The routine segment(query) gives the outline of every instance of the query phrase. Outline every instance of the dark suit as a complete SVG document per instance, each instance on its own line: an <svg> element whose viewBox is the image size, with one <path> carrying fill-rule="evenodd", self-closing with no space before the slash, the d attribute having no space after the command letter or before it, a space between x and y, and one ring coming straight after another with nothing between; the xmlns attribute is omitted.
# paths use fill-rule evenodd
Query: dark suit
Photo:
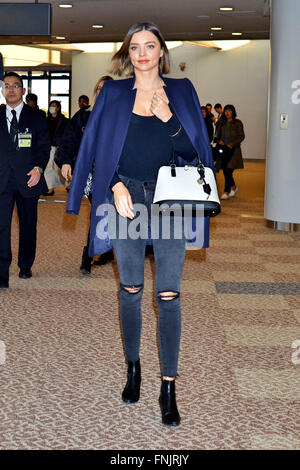
<svg viewBox="0 0 300 470"><path fill-rule="evenodd" d="M29 270L34 262L36 245L37 204L40 194L47 192L47 187L43 174L36 186L29 188L27 184L30 177L26 175L35 167L45 168L49 159L50 149L50 141L46 119L37 111L24 104L18 123L18 131L32 134L31 148L18 148L18 137L14 144L9 135L6 116L6 107L0 107L0 235L0 278L8 278L10 264L12 259L10 239L12 212L16 201L18 212L20 231L18 264L21 270Z"/></svg>

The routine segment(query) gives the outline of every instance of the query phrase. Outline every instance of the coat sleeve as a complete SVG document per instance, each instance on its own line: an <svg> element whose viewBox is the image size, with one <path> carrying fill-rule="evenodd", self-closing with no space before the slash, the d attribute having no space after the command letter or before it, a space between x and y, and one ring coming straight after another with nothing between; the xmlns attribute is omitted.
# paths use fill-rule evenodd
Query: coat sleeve
<svg viewBox="0 0 300 470"><path fill-rule="evenodd" d="M37 118L36 121L37 130L36 134L37 136L35 150L35 165L45 170L50 157L50 153L51 145L49 132L46 117L41 116L39 113L36 113Z"/></svg>
<svg viewBox="0 0 300 470"><path fill-rule="evenodd" d="M78 112L69 121L67 126L59 149L58 150L58 159L60 163L60 166L67 164L73 166L79 149L82 136L82 131L78 124L79 121Z"/></svg>
<svg viewBox="0 0 300 470"><path fill-rule="evenodd" d="M235 125L235 131L234 138L232 139L230 139L230 144L233 148L234 147L240 144L245 138L244 130L242 121L238 120L236 120Z"/></svg>
<svg viewBox="0 0 300 470"><path fill-rule="evenodd" d="M89 118L80 146L74 169L72 181L67 204L67 213L74 214L78 214L80 209L81 201L86 184L89 172L96 154L97 140L97 134L106 99L106 86L104 85Z"/></svg>

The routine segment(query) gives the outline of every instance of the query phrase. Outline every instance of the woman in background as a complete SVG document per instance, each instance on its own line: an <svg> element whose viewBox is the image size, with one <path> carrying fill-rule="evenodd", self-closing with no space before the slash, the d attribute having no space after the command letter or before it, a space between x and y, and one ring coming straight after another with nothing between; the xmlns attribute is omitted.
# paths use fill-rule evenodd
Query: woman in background
<svg viewBox="0 0 300 470"><path fill-rule="evenodd" d="M55 158L62 141L66 127L69 121L61 112L61 103L56 100L52 100L49 105L49 107L47 119L51 142L50 158L46 168L44 174L48 188L48 193L43 194L43 196L50 196L54 195L54 191L55 187L59 186L64 185L64 181L61 177L61 172L59 168L55 162Z"/></svg>
<svg viewBox="0 0 300 470"><path fill-rule="evenodd" d="M228 153L229 157L223 161L222 165L225 181L224 193L220 198L224 200L234 196L238 190L233 177L233 173L235 169L240 169L244 168L241 147L241 143L245 138L244 130L242 121L237 118L235 107L229 104L224 107L224 117L223 122L218 131L217 140L219 145L227 147L229 149Z"/></svg>

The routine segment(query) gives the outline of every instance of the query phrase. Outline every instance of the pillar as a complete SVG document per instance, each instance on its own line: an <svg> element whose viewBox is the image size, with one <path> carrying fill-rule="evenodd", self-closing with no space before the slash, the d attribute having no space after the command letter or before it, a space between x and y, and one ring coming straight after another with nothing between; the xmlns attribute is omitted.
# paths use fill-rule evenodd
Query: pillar
<svg viewBox="0 0 300 470"><path fill-rule="evenodd" d="M300 218L300 51L300 33L299 29L300 7L300 0L272 0L271 15L271 49L269 107L268 138L266 169L265 208L265 217L273 228L281 230L299 230Z"/></svg>

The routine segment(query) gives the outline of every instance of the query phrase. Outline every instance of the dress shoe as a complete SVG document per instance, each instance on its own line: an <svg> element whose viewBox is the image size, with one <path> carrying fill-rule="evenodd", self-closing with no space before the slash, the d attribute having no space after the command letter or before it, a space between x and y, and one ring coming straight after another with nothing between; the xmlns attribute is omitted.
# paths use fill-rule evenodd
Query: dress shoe
<svg viewBox="0 0 300 470"><path fill-rule="evenodd" d="M96 259L93 263L93 265L100 266L100 265L104 265L109 262L114 260L114 256L113 251L109 251L109 252L104 253L100 255L98 259Z"/></svg>
<svg viewBox="0 0 300 470"><path fill-rule="evenodd" d="M80 270L82 273L83 274L89 275L91 273L91 269L92 259L94 258L89 257L88 252L88 246L85 246L83 250L81 266L80 265Z"/></svg>
<svg viewBox="0 0 300 470"><path fill-rule="evenodd" d="M32 273L31 269L20 269L19 276L20 278L24 279L28 279L32 277Z"/></svg>
<svg viewBox="0 0 300 470"><path fill-rule="evenodd" d="M3 288L8 288L9 286L9 280L6 278L4 278L0 277L0 289Z"/></svg>
<svg viewBox="0 0 300 470"><path fill-rule="evenodd" d="M177 407L176 403L175 386L175 380L169 381L171 380L162 380L161 391L159 401L161 409L162 417L162 423L169 426L178 426L180 423L180 416Z"/></svg>
<svg viewBox="0 0 300 470"><path fill-rule="evenodd" d="M55 193L55 191L53 190L50 192L42 194L44 196L53 196Z"/></svg>
<svg viewBox="0 0 300 470"><path fill-rule="evenodd" d="M135 403L139 400L140 394L141 374L140 361L132 362L128 360L128 375L127 382L122 394L122 398L125 403L130 404Z"/></svg>

